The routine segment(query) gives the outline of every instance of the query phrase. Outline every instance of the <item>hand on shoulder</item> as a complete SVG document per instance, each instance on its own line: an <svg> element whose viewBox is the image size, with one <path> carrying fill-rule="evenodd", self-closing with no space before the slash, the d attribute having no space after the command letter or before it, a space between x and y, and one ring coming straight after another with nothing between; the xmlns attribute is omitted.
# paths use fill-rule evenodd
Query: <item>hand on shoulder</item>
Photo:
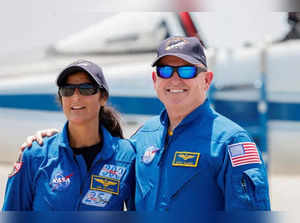
<svg viewBox="0 0 300 223"><path fill-rule="evenodd" d="M29 136L27 137L25 142L21 145L20 150L22 151L27 147L31 147L33 142L36 141L39 145L43 145L43 138L45 137L49 137L54 135L59 132L59 130L52 128L53 129L48 129L37 131L34 136Z"/></svg>

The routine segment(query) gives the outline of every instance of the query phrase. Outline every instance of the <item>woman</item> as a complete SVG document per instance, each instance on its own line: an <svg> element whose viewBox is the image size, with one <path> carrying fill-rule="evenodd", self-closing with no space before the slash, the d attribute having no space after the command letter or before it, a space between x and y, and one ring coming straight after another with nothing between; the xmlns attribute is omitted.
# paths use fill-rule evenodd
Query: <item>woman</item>
<svg viewBox="0 0 300 223"><path fill-rule="evenodd" d="M123 139L122 131L116 113L105 105L109 95L109 90L100 67L90 61L80 60L71 64L62 71L57 78L58 96L67 120L62 132L46 139L41 147L35 142L30 149L25 149L14 166L14 171L10 174L7 184L3 210L65 211L80 210L123 210L124 202L127 202L127 209L133 209L134 175L134 163L135 157L134 152L129 142Z"/></svg>

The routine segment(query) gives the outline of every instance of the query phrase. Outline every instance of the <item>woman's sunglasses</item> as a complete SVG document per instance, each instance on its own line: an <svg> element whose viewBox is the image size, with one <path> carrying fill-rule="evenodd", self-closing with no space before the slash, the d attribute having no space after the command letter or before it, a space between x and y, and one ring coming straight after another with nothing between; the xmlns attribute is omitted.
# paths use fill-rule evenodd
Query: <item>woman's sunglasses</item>
<svg viewBox="0 0 300 223"><path fill-rule="evenodd" d="M100 89L96 86L92 84L85 83L83 84L68 84L60 87L59 90L59 94L60 96L69 97L73 95L75 91L76 87L78 89L80 94L84 96L88 96L96 94L99 90Z"/></svg>
<svg viewBox="0 0 300 223"><path fill-rule="evenodd" d="M204 72L208 71L204 68L199 67L195 66L177 66L179 67L164 65L160 65L156 67L157 75L162 78L167 79L172 77L175 71L176 71L179 77L183 79L190 79L196 77L200 72Z"/></svg>

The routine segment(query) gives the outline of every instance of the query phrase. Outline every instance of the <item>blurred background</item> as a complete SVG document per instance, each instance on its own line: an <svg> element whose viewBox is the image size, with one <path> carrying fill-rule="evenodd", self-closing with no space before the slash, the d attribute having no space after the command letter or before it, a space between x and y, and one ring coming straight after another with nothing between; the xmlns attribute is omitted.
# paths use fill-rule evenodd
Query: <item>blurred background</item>
<svg viewBox="0 0 300 223"><path fill-rule="evenodd" d="M300 197L300 150L299 146L300 126L300 75L299 71L300 45L300 15L296 12L272 12L256 1L249 8L234 1L216 6L214 2L200 2L190 1L183 5L173 0L171 5L175 9L198 9L202 12L169 12L151 11L117 12L118 6L108 3L104 9L99 1L88 0L84 2L59 1L43 2L33 0L25 2L7 2L1 7L0 20L1 33L0 39L0 205L2 205L7 175L16 159L19 146L25 141L26 137L33 134L38 130L48 128L61 128L65 120L63 113L55 100L56 90L55 79L60 70L76 59L90 59L103 67L111 89L110 104L121 112L127 138L148 118L161 112L162 105L156 98L151 79L151 63L155 55L155 50L160 41L171 35L198 36L206 48L209 68L215 73L214 81L209 93L209 97L215 109L241 125L249 131L263 152L268 168L273 209L279 211L295 211ZM164 6L155 1L147 8L165 10ZM228 8L228 3L232 10L220 10L224 7ZM108 8L117 7L113 11Z"/></svg>

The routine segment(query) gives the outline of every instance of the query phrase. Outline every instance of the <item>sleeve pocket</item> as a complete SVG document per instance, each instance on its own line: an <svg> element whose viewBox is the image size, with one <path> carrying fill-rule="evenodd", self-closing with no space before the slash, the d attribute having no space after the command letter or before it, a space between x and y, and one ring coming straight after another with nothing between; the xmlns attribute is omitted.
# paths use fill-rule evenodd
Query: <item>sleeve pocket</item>
<svg viewBox="0 0 300 223"><path fill-rule="evenodd" d="M258 210L269 210L270 208L268 185L267 178L264 171L258 168L250 168L252 169L245 170L243 173L241 181L242 191L247 194L248 194L250 202L251 205L253 209Z"/></svg>

